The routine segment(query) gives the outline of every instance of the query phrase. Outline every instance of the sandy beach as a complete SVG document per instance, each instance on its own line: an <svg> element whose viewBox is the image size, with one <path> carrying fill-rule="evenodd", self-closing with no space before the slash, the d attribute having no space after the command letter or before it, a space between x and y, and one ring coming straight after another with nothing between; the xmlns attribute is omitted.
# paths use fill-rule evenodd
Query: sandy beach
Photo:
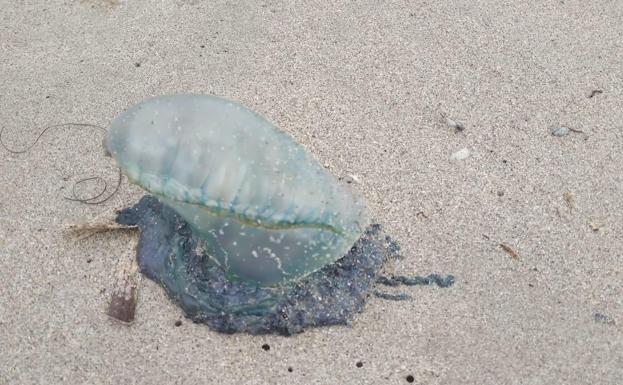
<svg viewBox="0 0 623 385"><path fill-rule="evenodd" d="M335 176L352 178L377 222L401 245L403 258L388 264L386 273L407 275L452 274L457 280L451 288L423 286L382 290L412 295L409 301L390 301L372 296L350 325L314 328L290 337L220 334L186 319L157 283L141 278L135 321L127 327L105 314L122 267L133 258L138 235L130 232L109 232L78 240L68 232L68 226L112 217L116 210L135 204L145 192L123 178L119 191L101 205L84 205L64 197L87 197L117 183L115 162L104 154L101 129L69 125L48 130L27 152L18 155L0 147L0 384L623 384L623 22L623 2L583 0L328 2L262 1L258 2L121 0L40 1L0 2L0 125L3 143L12 150L25 150L48 124L87 123L105 127L123 110L150 96L177 93L211 94L234 100L261 114L306 147ZM75 185L79 180L94 176L104 178Z"/></svg>

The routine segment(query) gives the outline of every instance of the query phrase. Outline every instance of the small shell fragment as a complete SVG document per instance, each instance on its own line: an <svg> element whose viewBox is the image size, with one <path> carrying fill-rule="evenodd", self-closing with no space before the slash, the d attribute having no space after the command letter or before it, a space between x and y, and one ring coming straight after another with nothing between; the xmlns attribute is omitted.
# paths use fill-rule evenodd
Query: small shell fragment
<svg viewBox="0 0 623 385"><path fill-rule="evenodd" d="M558 127L556 127L551 130L551 134L554 136L561 137L568 135L570 133L570 129L566 127L562 126Z"/></svg>
<svg viewBox="0 0 623 385"><path fill-rule="evenodd" d="M463 160L467 159L470 155L470 152L468 148L464 148L452 154L451 157L452 160Z"/></svg>

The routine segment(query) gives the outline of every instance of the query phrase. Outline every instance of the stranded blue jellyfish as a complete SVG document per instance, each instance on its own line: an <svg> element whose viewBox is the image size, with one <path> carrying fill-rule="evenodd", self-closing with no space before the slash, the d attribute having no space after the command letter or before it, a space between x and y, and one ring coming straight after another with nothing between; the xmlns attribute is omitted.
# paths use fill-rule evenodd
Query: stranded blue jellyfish
<svg viewBox="0 0 623 385"><path fill-rule="evenodd" d="M173 300L180 305L188 317L222 332L278 333L290 334L302 331L305 327L346 323L352 313L360 311L385 261L398 253L398 245L385 235L378 225L371 225L362 197L325 170L302 146L256 113L234 102L207 95L175 95L150 98L128 109L112 122L107 139L108 149L125 175L148 192L135 206L123 210L117 218L118 223L138 226L141 230L137 252L138 265L142 273L162 285Z"/></svg>

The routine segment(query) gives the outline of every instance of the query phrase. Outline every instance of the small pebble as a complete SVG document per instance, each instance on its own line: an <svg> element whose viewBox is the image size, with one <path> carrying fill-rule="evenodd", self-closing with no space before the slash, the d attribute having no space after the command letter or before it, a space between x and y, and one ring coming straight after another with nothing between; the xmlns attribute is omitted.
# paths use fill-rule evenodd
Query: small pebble
<svg viewBox="0 0 623 385"><path fill-rule="evenodd" d="M562 137L568 135L570 131L570 129L566 127L562 126L560 127L556 127L552 129L551 133L553 136Z"/></svg>
<svg viewBox="0 0 623 385"><path fill-rule="evenodd" d="M462 160L466 159L470 156L470 152L469 149L465 148L462 149L452 154L451 157L452 160Z"/></svg>
<svg viewBox="0 0 623 385"><path fill-rule="evenodd" d="M602 323L610 325L615 325L616 323L614 320L614 319L607 315L597 312L595 313L594 314L594 318L596 322Z"/></svg>

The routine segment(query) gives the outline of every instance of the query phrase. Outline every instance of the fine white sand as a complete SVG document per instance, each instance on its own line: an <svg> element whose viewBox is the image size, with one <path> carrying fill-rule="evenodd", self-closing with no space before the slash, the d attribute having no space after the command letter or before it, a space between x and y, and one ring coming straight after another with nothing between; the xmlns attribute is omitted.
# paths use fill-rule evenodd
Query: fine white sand
<svg viewBox="0 0 623 385"><path fill-rule="evenodd" d="M390 290L412 294L413 301L394 302L373 298L349 326L317 328L292 337L219 334L186 320L176 328L181 312L155 283L142 278L135 322L128 328L104 315L121 265L132 258L137 235L113 232L77 241L66 233L66 225L100 218L137 201L143 191L124 180L119 193L103 205L89 206L63 199L79 179L101 174L111 186L116 182L114 162L102 154L102 132L81 126L49 130L28 153L16 155L0 149L0 384L406 384L408 375L416 384L623 384L623 39L623 2L579 0L335 2L135 1L98 0L64 1L6 1L0 4L0 124L4 143L18 150L31 143L46 125L73 122L107 125L122 110L148 96L171 93L209 93L235 100L262 114L303 144L337 176L355 175L374 216L402 246L404 257L388 268L398 274L452 273L458 280L452 288L419 287ZM76 188L84 197L102 185L88 183ZM549 131L563 125L576 131L554 137ZM465 129L458 134L445 120L463 121Z"/></svg>

